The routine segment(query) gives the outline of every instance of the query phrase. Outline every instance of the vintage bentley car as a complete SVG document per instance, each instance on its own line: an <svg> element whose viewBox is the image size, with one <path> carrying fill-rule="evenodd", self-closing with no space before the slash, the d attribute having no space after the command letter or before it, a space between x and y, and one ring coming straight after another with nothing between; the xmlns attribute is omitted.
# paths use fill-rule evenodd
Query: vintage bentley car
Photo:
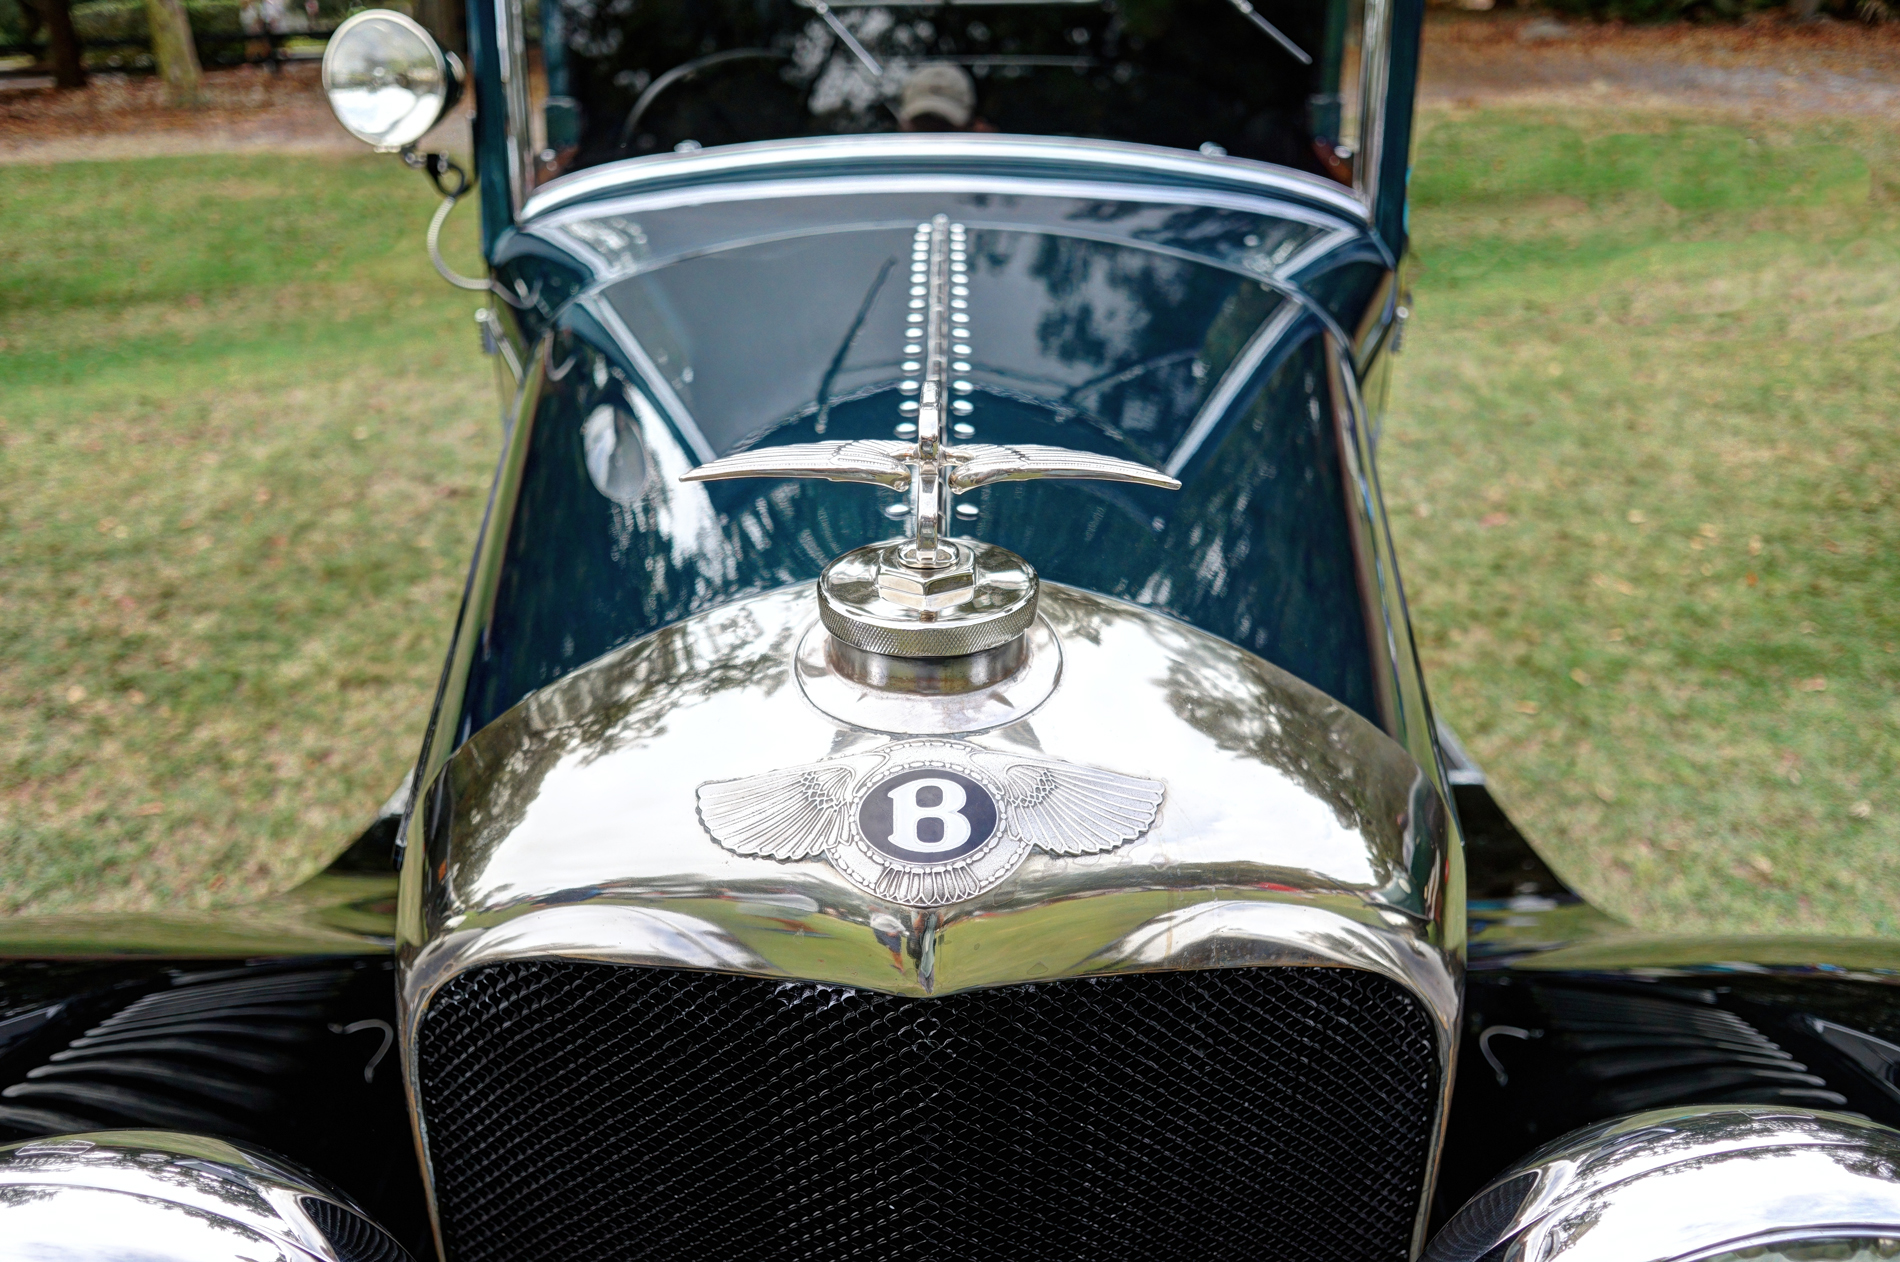
<svg viewBox="0 0 1900 1262"><path fill-rule="evenodd" d="M325 84L346 127L427 172L445 200L478 199L487 275L443 275L486 294L480 325L504 390L502 456L415 774L333 868L277 901L212 914L16 919L0 946L0 1256L42 1259L573 1259L1601 1262L1900 1255L1900 953L1876 943L1648 938L1587 908L1523 840L1427 700L1374 466L1386 369L1399 350L1419 0L1026 0L919 5L810 0L540 0L533 42L520 0L472 0L465 66L403 14L361 13L330 44ZM474 98L474 171L415 148L466 83Z"/></svg>

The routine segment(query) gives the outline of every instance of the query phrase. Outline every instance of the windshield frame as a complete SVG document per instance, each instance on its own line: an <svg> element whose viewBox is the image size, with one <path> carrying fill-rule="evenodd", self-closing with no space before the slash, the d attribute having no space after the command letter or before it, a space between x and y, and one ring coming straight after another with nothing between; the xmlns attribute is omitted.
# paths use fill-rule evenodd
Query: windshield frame
<svg viewBox="0 0 1900 1262"><path fill-rule="evenodd" d="M1334 182L1295 169L1256 162L1208 159L1190 152L1119 141L1004 134L986 136L871 134L812 139L772 140L632 158L563 175L532 190L519 213L519 224L538 228L561 221L559 211L604 197L629 200L627 209L703 200L706 186L717 184L721 201L751 196L782 198L813 189L836 191L847 178L853 191L868 191L881 181L908 189L1028 191L1038 183L1065 192L1085 186L1101 197L1154 196L1164 186L1168 203L1262 207L1270 203L1283 215L1288 201L1310 205L1319 217L1331 216L1361 228L1372 222L1365 198ZM1039 179L1024 168L1059 165L1072 169ZM585 215L603 213L590 204Z"/></svg>

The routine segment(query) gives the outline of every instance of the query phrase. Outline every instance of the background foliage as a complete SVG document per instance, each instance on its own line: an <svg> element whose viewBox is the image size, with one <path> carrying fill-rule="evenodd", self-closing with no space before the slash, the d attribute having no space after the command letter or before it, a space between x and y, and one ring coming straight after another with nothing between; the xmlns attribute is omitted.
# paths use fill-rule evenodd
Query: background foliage
<svg viewBox="0 0 1900 1262"><path fill-rule="evenodd" d="M79 0L71 5L74 24L82 43L99 46L127 41L144 42L149 38L145 0ZM192 30L200 39L210 36L235 36L243 33L240 14L247 0L184 0ZM302 0L288 0L287 7L293 20L306 21L318 29L329 30L355 10L367 7L356 0L320 0L316 17L310 18ZM18 45L24 43L27 23L19 0L0 0L0 45ZM43 46L47 37L42 28L36 43ZM408 8L404 3L379 7Z"/></svg>

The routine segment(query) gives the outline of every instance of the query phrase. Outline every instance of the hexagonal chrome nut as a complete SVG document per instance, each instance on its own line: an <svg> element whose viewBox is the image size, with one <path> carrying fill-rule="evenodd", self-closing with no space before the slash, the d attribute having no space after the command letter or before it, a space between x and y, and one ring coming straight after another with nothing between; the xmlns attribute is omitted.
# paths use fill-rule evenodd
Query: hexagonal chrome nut
<svg viewBox="0 0 1900 1262"><path fill-rule="evenodd" d="M881 558L877 578L878 594L886 600L904 607L924 611L935 611L954 607L970 600L976 592L976 577L972 552L966 548L959 548L957 560L949 566L937 569L916 568L902 564L897 558L897 548L892 548Z"/></svg>

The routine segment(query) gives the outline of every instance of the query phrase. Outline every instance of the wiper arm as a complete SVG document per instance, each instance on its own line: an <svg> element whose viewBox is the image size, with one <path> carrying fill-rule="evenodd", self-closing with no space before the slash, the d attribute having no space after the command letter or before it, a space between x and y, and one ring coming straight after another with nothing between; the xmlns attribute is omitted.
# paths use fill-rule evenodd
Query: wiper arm
<svg viewBox="0 0 1900 1262"><path fill-rule="evenodd" d="M1228 0L1234 8L1249 19L1301 63L1309 66L1313 64L1313 58L1258 12L1248 0Z"/></svg>
<svg viewBox="0 0 1900 1262"><path fill-rule="evenodd" d="M830 409L830 391L886 280L897 261L894 257L886 260L874 279L854 319L845 334L820 383L817 395L818 411L814 425L814 433L821 434L825 433Z"/></svg>
<svg viewBox="0 0 1900 1262"><path fill-rule="evenodd" d="M882 79L883 67L862 45L836 15L825 0L798 0L802 4L813 9L873 76Z"/></svg>

